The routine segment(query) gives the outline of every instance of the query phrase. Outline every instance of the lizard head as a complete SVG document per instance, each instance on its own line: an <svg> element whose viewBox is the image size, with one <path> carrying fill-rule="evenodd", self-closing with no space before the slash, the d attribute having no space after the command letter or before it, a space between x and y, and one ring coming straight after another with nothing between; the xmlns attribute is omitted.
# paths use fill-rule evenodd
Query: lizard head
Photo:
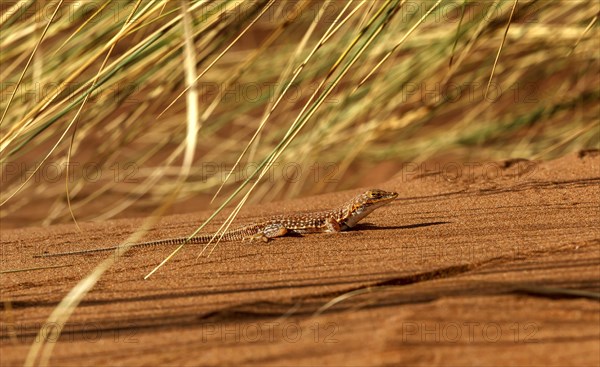
<svg viewBox="0 0 600 367"><path fill-rule="evenodd" d="M398 193L394 192L390 192L378 189L372 189L366 191L362 196L363 201L365 205L373 205L377 203L381 203L382 202L387 203L397 198Z"/></svg>
<svg viewBox="0 0 600 367"><path fill-rule="evenodd" d="M350 204L348 218L344 221L345 226L349 228L352 227L362 219L378 208L389 203L397 198L398 193L394 192L390 192L378 189L370 189L356 197Z"/></svg>

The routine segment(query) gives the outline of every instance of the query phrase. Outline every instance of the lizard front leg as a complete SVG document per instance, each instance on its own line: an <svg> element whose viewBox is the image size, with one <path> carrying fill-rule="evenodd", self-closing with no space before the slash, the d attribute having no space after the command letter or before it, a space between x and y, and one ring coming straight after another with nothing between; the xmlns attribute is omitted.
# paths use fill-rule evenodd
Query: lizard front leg
<svg viewBox="0 0 600 367"><path fill-rule="evenodd" d="M332 217L330 217L326 220L324 232L333 233L341 232L341 227L339 223Z"/></svg>

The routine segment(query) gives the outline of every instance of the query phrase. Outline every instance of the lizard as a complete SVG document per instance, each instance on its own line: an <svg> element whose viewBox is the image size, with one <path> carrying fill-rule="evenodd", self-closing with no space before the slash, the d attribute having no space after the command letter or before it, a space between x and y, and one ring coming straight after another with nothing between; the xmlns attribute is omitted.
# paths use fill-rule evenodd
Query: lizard
<svg viewBox="0 0 600 367"><path fill-rule="evenodd" d="M263 240L265 243L274 238L280 237L290 233L300 234L313 233L334 233L348 230L376 209L389 203L397 198L398 193L375 189L370 189L360 194L336 209L325 211L320 211L284 216L276 216L264 221L229 230L221 234L217 233L205 234L191 238L183 237L164 239L133 244L129 247L140 247L164 245L205 244L212 242L215 237L225 241ZM50 257L92 253L104 251L116 250L122 246L108 247L84 250L36 255L33 257Z"/></svg>

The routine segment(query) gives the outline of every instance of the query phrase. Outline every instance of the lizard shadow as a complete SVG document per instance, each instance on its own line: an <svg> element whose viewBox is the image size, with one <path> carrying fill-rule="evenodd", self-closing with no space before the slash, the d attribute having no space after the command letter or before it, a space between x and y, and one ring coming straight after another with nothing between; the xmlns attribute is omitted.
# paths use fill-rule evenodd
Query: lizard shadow
<svg viewBox="0 0 600 367"><path fill-rule="evenodd" d="M419 223L409 225L393 226L385 226L375 225L371 223L361 223L347 230L343 231L339 233L346 233L354 231L375 230L401 229L408 229L413 228L426 227L435 225L448 224L453 222L443 221L439 221L439 222ZM285 236L288 237L303 237L307 234L303 234L292 231L288 231Z"/></svg>
<svg viewBox="0 0 600 367"><path fill-rule="evenodd" d="M407 229L425 227L437 225L448 224L453 223L448 221L439 221L435 222L419 223L407 225L391 226L385 226L375 225L371 223L364 223L358 224L348 231L363 230L376 230L399 229Z"/></svg>

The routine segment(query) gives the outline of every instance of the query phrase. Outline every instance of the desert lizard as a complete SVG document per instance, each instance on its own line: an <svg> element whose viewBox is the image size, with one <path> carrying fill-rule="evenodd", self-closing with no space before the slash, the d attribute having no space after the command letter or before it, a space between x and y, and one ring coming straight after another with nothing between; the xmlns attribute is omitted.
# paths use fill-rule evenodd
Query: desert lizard
<svg viewBox="0 0 600 367"><path fill-rule="evenodd" d="M131 247L138 247L162 245L201 244L206 244L216 237L223 241L239 241L259 239L265 241L291 233L303 234L310 233L327 233L344 231L352 227L376 209L391 202L399 195L395 192L390 192L378 189L371 189L355 197L350 201L335 209L327 211L312 212L286 216L278 216L261 222L240 227L221 234L207 234L194 237L190 239L182 237L145 242L131 245ZM34 257L46 257L93 253L118 249L119 246L109 247L85 250L37 255Z"/></svg>

